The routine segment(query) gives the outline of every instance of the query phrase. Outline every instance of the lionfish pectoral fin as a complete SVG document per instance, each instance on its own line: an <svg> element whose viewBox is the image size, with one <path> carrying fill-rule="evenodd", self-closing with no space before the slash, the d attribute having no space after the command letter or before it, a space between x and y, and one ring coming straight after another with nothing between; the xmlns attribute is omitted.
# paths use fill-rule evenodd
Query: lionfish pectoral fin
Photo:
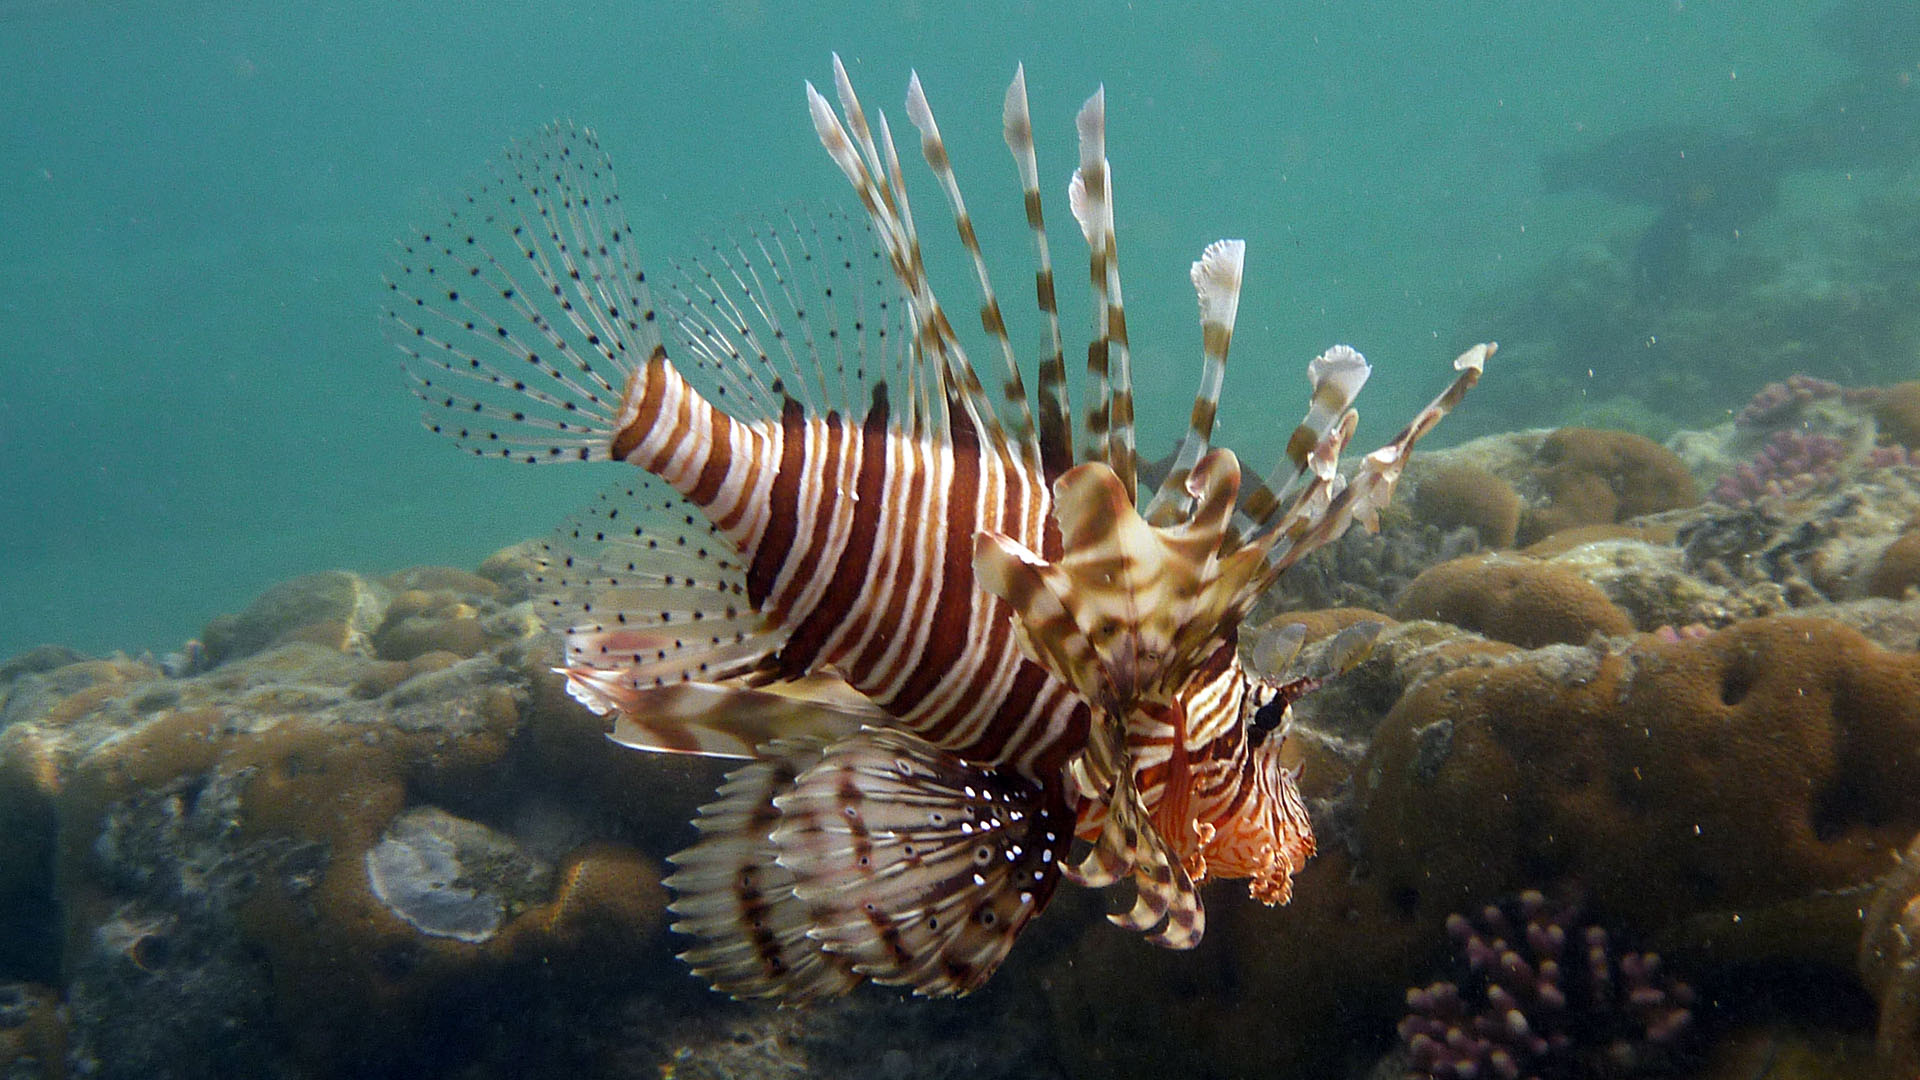
<svg viewBox="0 0 1920 1080"><path fill-rule="evenodd" d="M1099 834L1084 857L1067 869L1068 879L1086 887L1103 888L1131 875L1136 891L1134 904L1128 912L1108 914L1109 921L1122 928L1138 931L1159 930L1146 936L1151 943L1174 949L1190 949L1200 943L1205 931L1205 911L1192 877L1154 824L1136 785L1118 726L1103 718L1096 718L1087 748L1069 769L1083 787L1103 788L1106 794Z"/></svg>
<svg viewBox="0 0 1920 1080"><path fill-rule="evenodd" d="M777 999L791 1004L847 992L861 981L847 960L827 952L809 935L814 926L810 905L794 896L794 874L779 864L770 831L779 814L773 799L791 789L796 777L822 759L825 740L811 738L780 741L763 749L763 757L729 774L714 800L701 808L695 823L702 838L669 860L677 869L665 882L676 895L669 908L677 917L673 929L697 942L679 956L718 991L737 998Z"/></svg>
<svg viewBox="0 0 1920 1080"><path fill-rule="evenodd" d="M799 776L790 790L772 800L779 817L769 836L781 869L793 877L792 893L811 913L811 940L863 977L931 996L962 995L980 986L1000 964L1017 934L1049 901L1073 837L1073 815L1064 794L1014 773L970 762L903 731L868 728L827 748L821 760Z"/></svg>
<svg viewBox="0 0 1920 1080"><path fill-rule="evenodd" d="M858 731L863 723L878 722L885 714L862 699L849 700L810 679L801 684L776 684L760 689L690 683L628 693L619 698L617 717L609 737L615 742L636 750L736 758L755 758L762 746L779 739L800 737L832 742ZM603 673L590 671L568 673L570 686L592 687ZM858 697L849 687L846 693Z"/></svg>
<svg viewBox="0 0 1920 1080"><path fill-rule="evenodd" d="M983 531L975 536L974 570L981 587L1007 601L1016 610L1015 634L1023 653L1091 702L1110 697L1109 675L1098 650L1081 630L1078 612L1074 610L1073 584L1057 564L1048 563L1017 540L998 533Z"/></svg>

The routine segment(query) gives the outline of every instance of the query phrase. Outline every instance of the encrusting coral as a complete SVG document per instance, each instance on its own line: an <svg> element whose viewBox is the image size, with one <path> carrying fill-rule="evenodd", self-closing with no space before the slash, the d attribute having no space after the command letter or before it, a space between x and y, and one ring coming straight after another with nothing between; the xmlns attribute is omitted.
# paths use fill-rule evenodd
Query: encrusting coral
<svg viewBox="0 0 1920 1080"><path fill-rule="evenodd" d="M1860 943L1859 968L1862 977L1879 1001L1880 1011L1876 1045L1877 1063L1885 1080L1907 1080L1920 1074L1920 836L1916 836L1863 912L1865 927Z"/></svg>

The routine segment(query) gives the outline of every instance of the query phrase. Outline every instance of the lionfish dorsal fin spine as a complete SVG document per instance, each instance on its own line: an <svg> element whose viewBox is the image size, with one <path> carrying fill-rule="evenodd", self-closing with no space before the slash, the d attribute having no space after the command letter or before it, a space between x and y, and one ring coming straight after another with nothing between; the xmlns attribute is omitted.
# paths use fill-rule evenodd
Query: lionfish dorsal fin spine
<svg viewBox="0 0 1920 1080"><path fill-rule="evenodd" d="M1203 364L1200 382L1190 415L1189 427L1171 467L1142 515L1152 524L1163 525L1175 521L1192 507L1192 494L1187 489L1187 481L1195 465L1208 450L1219 403L1236 318L1244 267L1245 243L1241 240L1219 240L1208 246L1190 269L1190 278L1197 294L1203 343Z"/></svg>
<svg viewBox="0 0 1920 1080"><path fill-rule="evenodd" d="M888 244L895 272L911 310L916 354L934 369L940 386L939 405L949 424L961 418L951 412L957 404L969 428L998 453L1011 454L1006 433L957 335L934 292L920 250L896 150L884 114L877 114L878 139L873 135L843 66L835 59L836 86L846 120L844 127L812 85L808 85L810 107L821 141L857 191L876 228Z"/></svg>
<svg viewBox="0 0 1920 1080"><path fill-rule="evenodd" d="M1308 553L1336 539L1356 520L1371 532L1378 529L1378 512L1389 502L1414 445L1462 400L1481 377L1486 362L1498 347L1493 343L1483 343L1463 351L1454 361L1457 377L1389 442L1363 457L1351 480L1331 497L1325 509L1305 531L1295 530L1290 543L1268 549L1259 585L1263 589Z"/></svg>
<svg viewBox="0 0 1920 1080"><path fill-rule="evenodd" d="M1328 436L1341 422L1372 371L1361 352L1344 345L1336 345L1310 361L1307 370L1310 388L1309 409L1290 437L1283 456L1266 478L1248 493L1243 508L1252 530L1266 527L1287 508L1297 502L1301 484L1309 481L1309 476L1325 481L1339 453L1337 444L1330 460L1326 454Z"/></svg>
<svg viewBox="0 0 1920 1080"><path fill-rule="evenodd" d="M1035 439L1035 424L1026 389L1005 320L971 216L967 209L949 157L917 72L910 76L906 102L909 119L920 132L922 153L943 190L955 219L956 231L973 264L981 296L980 323L999 348L1004 366L1002 392L1011 412L1011 438L1030 468L1040 470L1040 449Z"/></svg>
<svg viewBox="0 0 1920 1080"><path fill-rule="evenodd" d="M1081 160L1069 187L1070 206L1089 249L1089 281L1094 299L1094 332L1088 348L1088 369L1096 398L1087 417L1093 460L1104 461L1120 479L1131 503L1137 496L1130 353L1120 281L1114 219L1111 167L1105 152L1105 98L1103 85L1085 102L1077 117Z"/></svg>
<svg viewBox="0 0 1920 1080"><path fill-rule="evenodd" d="M1041 456L1046 475L1057 475L1069 468L1074 460L1072 419L1055 281L1044 219L1032 125L1023 66L1018 66L1004 98L1003 133L1019 173L1026 215L1036 250L1035 288L1036 304L1045 321L1046 335L1038 371L1038 426Z"/></svg>

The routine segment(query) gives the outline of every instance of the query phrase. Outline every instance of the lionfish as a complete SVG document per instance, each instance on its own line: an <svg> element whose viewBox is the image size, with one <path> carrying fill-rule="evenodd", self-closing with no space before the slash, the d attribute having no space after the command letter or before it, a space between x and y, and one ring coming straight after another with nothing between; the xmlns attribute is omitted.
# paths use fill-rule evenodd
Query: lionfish
<svg viewBox="0 0 1920 1080"><path fill-rule="evenodd" d="M525 461L624 461L649 475L610 492L551 546L544 576L552 623L564 627L566 687L631 748L744 759L698 816L698 842L673 857L674 929L697 940L682 957L720 992L794 1002L845 992L864 980L949 996L980 987L1064 878L1092 888L1132 880L1134 904L1108 918L1172 949L1195 946L1205 929L1198 882L1243 876L1258 900L1282 904L1315 842L1294 777L1279 759L1289 703L1316 680L1274 681L1242 662L1239 623L1258 594L1297 561L1359 521L1372 528L1414 444L1475 384L1492 344L1463 353L1452 385L1347 477L1335 468L1357 420L1350 404L1371 370L1359 352L1338 345L1308 364L1312 403L1271 475L1243 492L1235 455L1209 443L1237 312L1245 243L1218 240L1191 266L1202 326L1203 371L1184 442L1145 506L1139 506L1130 351L1119 273L1102 89L1078 112L1079 158L1067 195L1088 251L1092 319L1084 439L1076 439L1023 69L1005 93L1004 122L1032 235L1041 342L1031 398L972 221L917 74L905 105L970 263L1004 401L997 407L934 289L886 116L866 113L835 56L838 109L808 83L813 128L865 208L866 229L793 215L685 266L664 286L642 272L609 161L590 132L561 124L507 150L494 173L437 226L403 242L386 314L430 426L478 455Z"/></svg>

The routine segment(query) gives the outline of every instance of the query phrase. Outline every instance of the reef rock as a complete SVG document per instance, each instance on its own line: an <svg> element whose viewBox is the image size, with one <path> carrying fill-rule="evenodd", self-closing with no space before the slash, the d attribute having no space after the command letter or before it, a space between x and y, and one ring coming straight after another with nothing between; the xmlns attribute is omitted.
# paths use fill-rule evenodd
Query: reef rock
<svg viewBox="0 0 1920 1080"><path fill-rule="evenodd" d="M495 581L447 568L422 568L376 582L348 574L314 575L271 590L244 613L208 628L207 669L176 679L156 665L120 659L18 666L7 693L0 759L0 974L63 981L65 1060L87 1076L364 1074L435 1069L492 1051L497 1022L573 1008L642 971L670 981L660 857L676 843L713 770L634 753L605 741L599 721L572 703L549 672L556 649ZM569 1041L525 1037L513 1051L522 1062L571 1053Z"/></svg>

